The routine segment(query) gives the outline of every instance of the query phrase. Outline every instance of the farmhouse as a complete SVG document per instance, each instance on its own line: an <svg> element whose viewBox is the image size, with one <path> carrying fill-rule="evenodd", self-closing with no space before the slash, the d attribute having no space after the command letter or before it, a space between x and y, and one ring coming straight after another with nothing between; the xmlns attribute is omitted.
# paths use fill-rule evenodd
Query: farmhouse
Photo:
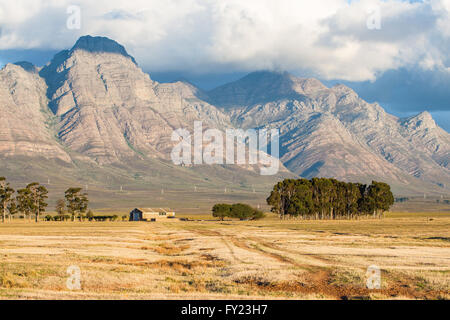
<svg viewBox="0 0 450 320"><path fill-rule="evenodd" d="M157 220L174 218L175 217L175 213L174 211L169 209L170 208L136 208L130 212L130 221L153 221Z"/></svg>

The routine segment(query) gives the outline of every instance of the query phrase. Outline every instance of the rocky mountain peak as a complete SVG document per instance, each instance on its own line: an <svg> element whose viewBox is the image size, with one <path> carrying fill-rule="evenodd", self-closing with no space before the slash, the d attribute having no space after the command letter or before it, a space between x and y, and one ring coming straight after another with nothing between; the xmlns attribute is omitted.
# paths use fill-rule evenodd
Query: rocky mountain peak
<svg viewBox="0 0 450 320"><path fill-rule="evenodd" d="M26 82L32 79L40 79L37 73L38 70L34 71L32 70L28 70L22 66L15 63L7 63L0 71L0 78L1 78L11 85L11 87L16 87L24 85L28 85L28 83L21 83Z"/></svg>
<svg viewBox="0 0 450 320"><path fill-rule="evenodd" d="M169 83L165 83L159 84L159 87L170 87L182 97L184 98L188 98L201 99L205 100L207 99L207 95L199 88L193 84L186 80L182 79L174 82Z"/></svg>
<svg viewBox="0 0 450 320"><path fill-rule="evenodd" d="M27 61L18 61L20 62L16 62L13 64L21 67L25 70L32 73L37 73L39 72L39 68L38 68L33 64Z"/></svg>
<svg viewBox="0 0 450 320"><path fill-rule="evenodd" d="M432 116L428 111L424 111L415 116L411 117L408 118L403 121L403 125L408 128L416 130L437 128L437 126Z"/></svg>
<svg viewBox="0 0 450 320"><path fill-rule="evenodd" d="M244 81L254 82L257 81L271 81L275 82L284 81L291 81L292 77L292 76L289 72L275 71L263 70L261 71L256 71L249 74L242 79Z"/></svg>
<svg viewBox="0 0 450 320"><path fill-rule="evenodd" d="M416 118L421 120L424 121L434 121L431 114L427 111L424 111L420 113L416 116Z"/></svg>
<svg viewBox="0 0 450 320"><path fill-rule="evenodd" d="M309 82L304 82L305 79L300 79L295 77L287 72L269 71L257 71L250 74L237 81L227 84L212 90L208 93L211 103L226 108L232 108L247 105L253 105L270 101L286 99L300 99L304 91L304 88L310 88L316 84Z"/></svg>
<svg viewBox="0 0 450 320"><path fill-rule="evenodd" d="M318 80L314 78L297 78L292 76L292 78L291 78L296 85L293 86L294 90L300 93L305 94L314 93L319 91L328 89L327 87Z"/></svg>
<svg viewBox="0 0 450 320"><path fill-rule="evenodd" d="M2 71L4 73L12 71L18 69L18 66L14 64L10 63L6 63L8 64L4 65L0 71Z"/></svg>
<svg viewBox="0 0 450 320"><path fill-rule="evenodd" d="M106 37L101 37L95 36L95 37L88 35L80 37L70 51L74 52L78 50L82 50L87 51L93 53L113 53L122 55L129 58L136 64L137 64L135 60L132 56L128 54L125 48L117 42Z"/></svg>
<svg viewBox="0 0 450 320"><path fill-rule="evenodd" d="M334 92L345 93L355 93L354 90L347 86L343 84L336 84L331 88Z"/></svg>

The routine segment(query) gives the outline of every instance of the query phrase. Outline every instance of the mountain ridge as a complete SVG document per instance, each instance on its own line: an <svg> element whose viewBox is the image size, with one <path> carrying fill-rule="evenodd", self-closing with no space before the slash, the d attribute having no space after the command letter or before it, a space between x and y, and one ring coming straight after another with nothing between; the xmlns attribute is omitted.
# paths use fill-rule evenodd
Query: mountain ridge
<svg viewBox="0 0 450 320"><path fill-rule="evenodd" d="M293 174L282 166L281 173L289 176L320 176L365 182L371 179L381 179L391 183L398 192L420 192L425 186L429 192L447 194L450 186L449 160L450 156L450 135L438 126L427 111L410 118L399 118L389 114L378 104L365 102L350 88L344 85L336 85L330 88L313 78L298 78L286 72L261 71L252 73L236 81L206 92L187 82L158 83L142 70L122 45L108 38L84 36L70 49L59 52L46 66L39 68L23 62L18 65L7 65L0 72L0 109L3 127L0 131L0 157L42 157L46 159L55 159L75 168L80 161L91 166L118 166L141 172L147 162L149 171L159 170L169 158L174 143L171 139L172 131L184 127L192 132L194 121L204 121L204 129L251 128L280 128L281 160ZM236 168L244 180L255 172L254 168ZM217 168L216 172L206 169L212 179L229 171ZM139 163L140 170L133 169L134 163ZM272 181L279 179L279 174Z"/></svg>
<svg viewBox="0 0 450 320"><path fill-rule="evenodd" d="M352 174L357 176L366 171L388 180L392 177L396 177L406 183L417 183L408 178L412 176L439 186L444 186L450 179L448 168L448 160L450 156L450 144L449 133L438 127L428 112L423 112L415 116L404 119L388 114L378 103L368 103L361 99L354 90L344 85L338 85L328 88L316 80L297 78L287 73L276 73L272 75L266 72L256 72L234 82L209 91L210 102L217 105L230 115L234 124L245 128L260 127L281 127L281 144L284 145L285 153L281 155L282 162L293 172L310 178L315 175L348 179ZM329 153L333 145L320 151L319 141L324 137L331 141L340 136L347 136L347 141L340 149L341 155L331 158ZM254 92L259 90L270 93L272 100L255 96ZM305 151L310 145L316 161L310 160ZM308 138L321 130L322 135L305 145ZM354 150L346 155L341 152L352 145ZM359 154L361 161L354 160L350 161L352 154ZM315 120L320 116L327 125L323 126ZM346 166L360 169L359 172L350 173L356 170L342 169ZM341 166L335 167L330 162L342 162ZM271 83L271 79L281 79L278 84ZM382 166L375 170L375 162ZM301 143L296 137L303 137ZM336 139L334 146L340 145ZM240 92L234 96L232 92Z"/></svg>

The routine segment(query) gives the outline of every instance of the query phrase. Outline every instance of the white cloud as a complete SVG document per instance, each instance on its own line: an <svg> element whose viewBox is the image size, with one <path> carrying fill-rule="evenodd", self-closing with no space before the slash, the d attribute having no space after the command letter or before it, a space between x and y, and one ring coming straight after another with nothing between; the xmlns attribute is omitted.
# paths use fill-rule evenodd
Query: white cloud
<svg viewBox="0 0 450 320"><path fill-rule="evenodd" d="M383 71L409 65L416 65L425 68L448 68L450 35L450 0L430 0L412 3L398 0L362 0L358 1L336 0L309 1L305 0L164 0L135 0L126 2L119 0L78 1L64 0L0 0L0 49L62 49L71 47L79 36L87 34L108 36L124 45L144 69L156 71L182 70L196 72L248 71L258 69L282 69L307 72L323 78L338 78L355 81L372 80ZM66 8L73 4L79 4L82 11L81 30L67 30L66 25ZM369 30L366 23L368 16L367 9L374 6L380 6L382 26L381 30Z"/></svg>

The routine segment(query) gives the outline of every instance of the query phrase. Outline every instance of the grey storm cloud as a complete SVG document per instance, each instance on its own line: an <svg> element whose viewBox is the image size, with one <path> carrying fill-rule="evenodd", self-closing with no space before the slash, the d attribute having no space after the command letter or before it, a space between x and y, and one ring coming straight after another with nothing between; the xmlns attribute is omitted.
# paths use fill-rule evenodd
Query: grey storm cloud
<svg viewBox="0 0 450 320"><path fill-rule="evenodd" d="M43 63L45 54L72 47L80 36L88 34L110 37L122 44L144 70L157 74L189 74L205 83L208 75L239 74L262 69L285 70L301 75L313 76L328 81L335 79L351 84L365 99L379 101L400 112L428 110L438 112L448 112L450 61L450 0L403 1L399 0L323 0L319 1L299 0L164 0L135 0L125 2L121 0L72 0L0 0L0 64L17 60L31 60ZM67 29L68 7L77 4L81 11L81 29L75 30ZM366 24L374 7L380 12L381 30L369 29Z"/></svg>
<svg viewBox="0 0 450 320"><path fill-rule="evenodd" d="M350 81L375 80L380 73L409 65L420 65L424 68L445 67L448 59L449 21L450 3L446 0L432 0L420 2L393 0L363 0L357 1L339 0L305 1L282 0L275 2L268 0L208 0L169 0L165 1L141 0L124 2L119 0L77 1L81 11L81 30L70 30L66 29L67 9L73 3L68 0L55 1L45 0L20 0L14 1L0 0L0 50L29 49L63 49L71 46L79 36L87 34L107 36L123 44L144 68L161 71L168 70L182 70L201 73L228 71L240 71L260 69L279 69L305 71L324 79L342 79ZM376 6L381 10L382 30L368 30L366 22L370 16L367 9Z"/></svg>
<svg viewBox="0 0 450 320"><path fill-rule="evenodd" d="M332 43L334 38L345 37L351 37L360 41L369 41L394 43L396 42L407 41L411 38L416 38L421 35L432 33L437 30L436 22L445 15L445 12L434 10L430 5L418 5L412 6L396 14L388 14L380 9L380 16L381 28L377 30L366 28L360 28L361 24L364 23L364 15L360 18L352 19L350 13L343 8L331 17L324 20L323 24L327 26L328 30L323 36L321 40L321 44Z"/></svg>
<svg viewBox="0 0 450 320"><path fill-rule="evenodd" d="M450 111L450 73L442 70L424 70L417 68L413 69L401 68L400 69L387 71L378 77L376 81L372 82L368 81L360 82L354 82L344 81L344 83L354 89L365 99L371 102L378 102L398 111L399 112L419 112L425 110L432 112L443 111Z"/></svg>

